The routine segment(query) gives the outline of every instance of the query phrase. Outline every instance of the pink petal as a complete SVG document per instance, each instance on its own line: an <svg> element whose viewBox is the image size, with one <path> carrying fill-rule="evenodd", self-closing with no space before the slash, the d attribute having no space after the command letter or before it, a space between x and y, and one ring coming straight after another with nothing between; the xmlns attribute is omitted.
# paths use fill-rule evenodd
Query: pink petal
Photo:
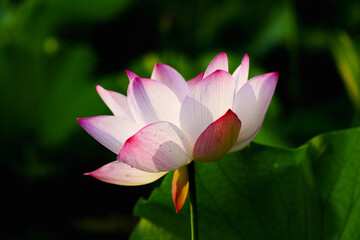
<svg viewBox="0 0 360 240"><path fill-rule="evenodd" d="M199 81L203 79L204 73L205 72L202 72L194 78L188 81L187 83L189 87L189 89L196 85Z"/></svg>
<svg viewBox="0 0 360 240"><path fill-rule="evenodd" d="M168 172L151 173L142 171L132 167L130 165L117 161L115 161L105 165L98 169L92 172L83 175L89 175L101 181L113 184L127 186L134 186L147 184L155 181L167 173Z"/></svg>
<svg viewBox="0 0 360 240"><path fill-rule="evenodd" d="M95 116L97 117L81 118L77 119L80 125L92 136L99 142L110 150L117 154L119 153L123 145L127 139L140 129L140 126L128 119L120 118L116 116Z"/></svg>
<svg viewBox="0 0 360 240"><path fill-rule="evenodd" d="M130 81L136 77L137 77L139 76L134 73L128 70L125 70L126 73L129 79L129 81Z"/></svg>
<svg viewBox="0 0 360 240"><path fill-rule="evenodd" d="M233 110L241 120L242 124L239 137L237 143L231 151L235 151L240 149L244 147L255 137L261 126L265 116L266 112L271 100L274 93L277 82L278 77L278 73L274 72L275 73L269 73L258 76L251 79L243 86L235 96L234 101Z"/></svg>
<svg viewBox="0 0 360 240"><path fill-rule="evenodd" d="M174 123L175 125L179 125L179 113L181 105L179 100L175 94L165 85L159 81L148 79L139 78L135 77L130 83L128 89L128 101L130 109L134 118L136 122L144 126L151 123L159 121L168 121Z"/></svg>
<svg viewBox="0 0 360 240"><path fill-rule="evenodd" d="M151 172L159 172L175 170L189 163L191 159L191 155L190 146L186 136L178 127L168 122L157 122L146 126L126 141L118 156L118 160L119 160L141 170Z"/></svg>
<svg viewBox="0 0 360 240"><path fill-rule="evenodd" d="M206 128L199 137L196 142L193 151L193 159L196 161L203 162L216 161L221 159L234 145L238 139L239 133L241 127L241 123L239 119L234 112L229 109L225 114Z"/></svg>
<svg viewBox="0 0 360 240"><path fill-rule="evenodd" d="M181 102L189 90L189 88L184 78L173 68L167 65L161 63L157 63L155 66L150 79L154 79L160 81L170 88L177 96L180 102Z"/></svg>
<svg viewBox="0 0 360 240"><path fill-rule="evenodd" d="M225 114L227 110L231 108L233 103L233 98L235 85L231 75L229 73L222 70L218 70L207 77L201 80L192 88L190 90L188 94L183 101L180 112L180 120L181 128L187 135L193 145L197 139L207 126L220 117Z"/></svg>
<svg viewBox="0 0 360 240"><path fill-rule="evenodd" d="M220 53L213 59L207 68L205 72L204 77L205 78L217 70L223 70L227 72L228 72L228 61L226 53Z"/></svg>
<svg viewBox="0 0 360 240"><path fill-rule="evenodd" d="M235 92L236 92L246 83L248 79L249 67L249 58L248 54L245 54L240 65L239 66L235 71L233 74L233 77L235 81L236 88Z"/></svg>
<svg viewBox="0 0 360 240"><path fill-rule="evenodd" d="M113 113L116 116L124 118L128 118L133 120L133 118L127 102L127 97L119 93L107 90L98 85L96 87L98 93L102 99L109 108Z"/></svg>

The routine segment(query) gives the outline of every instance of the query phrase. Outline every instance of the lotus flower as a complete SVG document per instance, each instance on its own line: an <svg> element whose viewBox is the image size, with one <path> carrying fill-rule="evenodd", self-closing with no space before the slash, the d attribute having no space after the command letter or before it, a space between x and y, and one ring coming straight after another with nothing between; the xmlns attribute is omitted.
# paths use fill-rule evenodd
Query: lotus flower
<svg viewBox="0 0 360 240"><path fill-rule="evenodd" d="M150 183L158 179L170 171L175 170L172 189L173 199L177 213L184 203L188 192L188 176L186 165L192 161L205 162L216 161L220 159L228 152L236 151L245 147L257 134L262 124L266 112L274 92L278 77L278 73L267 73L248 80L249 62L249 56L245 55L240 65L232 75L228 72L228 61L225 53L220 53L212 61L204 72L188 82L174 69L167 65L159 63L155 65L150 79L140 78L134 72L126 71L130 81L127 92L127 96L105 89L100 86L96 87L100 96L113 113L113 116L99 116L77 119L80 125L99 142L117 155L117 160L87 174L105 182L130 186Z"/></svg>

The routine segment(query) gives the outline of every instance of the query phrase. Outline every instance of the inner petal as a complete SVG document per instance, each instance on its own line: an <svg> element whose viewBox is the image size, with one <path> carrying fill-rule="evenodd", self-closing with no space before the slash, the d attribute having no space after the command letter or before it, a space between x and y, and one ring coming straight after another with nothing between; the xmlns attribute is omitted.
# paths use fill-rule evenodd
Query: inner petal
<svg viewBox="0 0 360 240"><path fill-rule="evenodd" d="M148 79L139 78L135 77L130 83L128 89L128 101L130 109L134 118L136 122L143 126L159 121L167 121L179 126L179 114L181 105L179 100L175 94L165 85L159 81Z"/></svg>
<svg viewBox="0 0 360 240"><path fill-rule="evenodd" d="M192 143L193 145L197 139L207 126L226 113L226 111L232 107L235 85L231 75L227 72L220 70L218 70L207 77L199 81L189 92L182 104L180 112L180 120L181 128L187 135Z"/></svg>

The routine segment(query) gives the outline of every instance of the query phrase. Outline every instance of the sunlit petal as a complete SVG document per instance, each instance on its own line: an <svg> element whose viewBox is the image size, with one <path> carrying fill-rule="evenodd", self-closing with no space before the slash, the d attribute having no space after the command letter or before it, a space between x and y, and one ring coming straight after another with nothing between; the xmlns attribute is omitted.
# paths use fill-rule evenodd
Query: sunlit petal
<svg viewBox="0 0 360 240"><path fill-rule="evenodd" d="M245 54L240 65L239 66L235 71L233 74L233 77L235 81L236 88L236 92L246 83L248 79L249 67L249 58L248 54Z"/></svg>
<svg viewBox="0 0 360 240"><path fill-rule="evenodd" d="M167 173L167 172L152 173L139 170L127 164L117 161L115 161L105 165L98 169L89 173L84 174L89 175L101 181L113 184L128 186L134 186L147 184L155 181Z"/></svg>
<svg viewBox="0 0 360 240"><path fill-rule="evenodd" d="M234 101L233 110L237 115L241 121L242 125L237 143L232 149L231 151L235 151L240 149L243 147L253 139L260 128L264 119L266 112L271 100L274 93L277 82L278 77L278 73L269 73L258 76L251 79L243 86L235 96Z"/></svg>
<svg viewBox="0 0 360 240"><path fill-rule="evenodd" d="M207 68L204 74L203 78L205 78L217 70L222 70L228 72L228 61L226 53L220 53L213 59Z"/></svg>
<svg viewBox="0 0 360 240"><path fill-rule="evenodd" d="M173 68L165 64L159 63L157 63L154 68L150 79L154 79L160 81L170 88L177 96L180 102L181 102L189 90L189 88L184 78Z"/></svg>
<svg viewBox="0 0 360 240"><path fill-rule="evenodd" d="M98 85L96 87L98 93L102 99L109 108L113 113L116 116L124 118L128 118L132 120L133 120L133 118L130 110L128 104L127 97L119 93L112 91L107 90L102 87Z"/></svg>
<svg viewBox="0 0 360 240"><path fill-rule="evenodd" d="M143 126L152 123L159 121L168 121L178 126L179 124L179 112L181 105L179 100L175 94L165 85L159 81L156 80L139 78L135 77L130 83L128 89L128 100L129 106L135 121Z"/></svg>
<svg viewBox="0 0 360 240"><path fill-rule="evenodd" d="M128 138L138 131L141 127L133 121L115 116L95 116L97 117L81 118L77 119L80 125L92 136L99 142L110 150L117 154L119 153L123 145Z"/></svg>
<svg viewBox="0 0 360 240"><path fill-rule="evenodd" d="M214 121L226 113L226 111L232 107L234 90L235 86L231 75L227 72L221 70L217 70L206 78L199 81L194 87L190 89L189 93L185 98L182 104L180 114L180 120L181 128L187 135L192 143L193 144L204 130Z"/></svg>
<svg viewBox="0 0 360 240"><path fill-rule="evenodd" d="M204 73L205 72L202 72L194 78L188 81L187 83L189 87L190 88L191 88L196 85L199 81L203 79Z"/></svg>

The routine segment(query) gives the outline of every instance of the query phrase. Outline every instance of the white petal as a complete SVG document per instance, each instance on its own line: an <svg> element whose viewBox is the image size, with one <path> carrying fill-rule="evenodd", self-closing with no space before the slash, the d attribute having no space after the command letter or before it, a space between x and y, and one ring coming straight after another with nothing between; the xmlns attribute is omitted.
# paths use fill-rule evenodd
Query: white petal
<svg viewBox="0 0 360 240"><path fill-rule="evenodd" d="M126 163L140 170L151 172L159 172L175 170L187 164L191 161L191 148L186 136L178 127L168 122L155 122L157 123L150 124L143 128L138 132L126 141L118 156L118 160Z"/></svg>
<svg viewBox="0 0 360 240"><path fill-rule="evenodd" d="M137 123L143 126L154 122L161 121L168 121L178 126L179 126L179 120L180 102L176 95L165 85L159 81L148 79L139 78L135 77L130 83L128 89L128 100L129 106L133 116Z"/></svg>
<svg viewBox="0 0 360 240"><path fill-rule="evenodd" d="M160 81L170 88L177 96L180 102L184 99L189 90L189 88L184 78L173 68L167 65L161 63L157 63L154 68L152 73L151 78L152 79Z"/></svg>
<svg viewBox="0 0 360 240"><path fill-rule="evenodd" d="M167 173L167 172L152 173L139 170L127 164L118 161L114 161L101 167L93 172L87 173L84 175L89 175L101 181L113 184L127 186L135 186L147 184L155 181Z"/></svg>
<svg viewBox="0 0 360 240"><path fill-rule="evenodd" d="M193 87L185 98L182 104L180 114L180 120L181 128L187 135L192 143L193 145L201 133L213 122L225 114L232 106L235 85L231 75L227 72L220 70L218 70L207 77L201 80Z"/></svg>
<svg viewBox="0 0 360 240"><path fill-rule="evenodd" d="M248 54L245 54L240 65L239 66L235 71L233 74L233 77L235 81L236 88L235 92L239 92L237 91L246 83L248 79L249 67L249 58Z"/></svg>
<svg viewBox="0 0 360 240"><path fill-rule="evenodd" d="M139 130L141 127L134 122L128 119L121 118L114 116L95 116L97 117L82 118L78 119L79 124L92 136L103 145L116 154L118 154L126 140Z"/></svg>
<svg viewBox="0 0 360 240"><path fill-rule="evenodd" d="M201 73L192 79L191 78L188 82L187 80L187 83L189 87L190 88L191 88L196 85L199 81L203 79L204 73L205 72L201 72Z"/></svg>
<svg viewBox="0 0 360 240"><path fill-rule="evenodd" d="M231 151L235 151L240 149L248 143L255 137L261 126L265 116L265 114L272 98L276 85L278 77L278 73L269 73L262 75L258 76L251 79L239 90L235 96L234 101L233 110L237 115L241 121L242 125L237 143Z"/></svg>
<svg viewBox="0 0 360 240"><path fill-rule="evenodd" d="M226 53L220 53L213 59L207 68L204 74L203 78L205 78L217 70L223 70L227 72L228 72L228 61Z"/></svg>
<svg viewBox="0 0 360 240"><path fill-rule="evenodd" d="M128 104L127 97L119 93L107 90L102 87L98 85L96 87L98 93L102 99L109 108L113 113L116 116L124 118L128 118L132 120L133 120L133 118L130 110Z"/></svg>

